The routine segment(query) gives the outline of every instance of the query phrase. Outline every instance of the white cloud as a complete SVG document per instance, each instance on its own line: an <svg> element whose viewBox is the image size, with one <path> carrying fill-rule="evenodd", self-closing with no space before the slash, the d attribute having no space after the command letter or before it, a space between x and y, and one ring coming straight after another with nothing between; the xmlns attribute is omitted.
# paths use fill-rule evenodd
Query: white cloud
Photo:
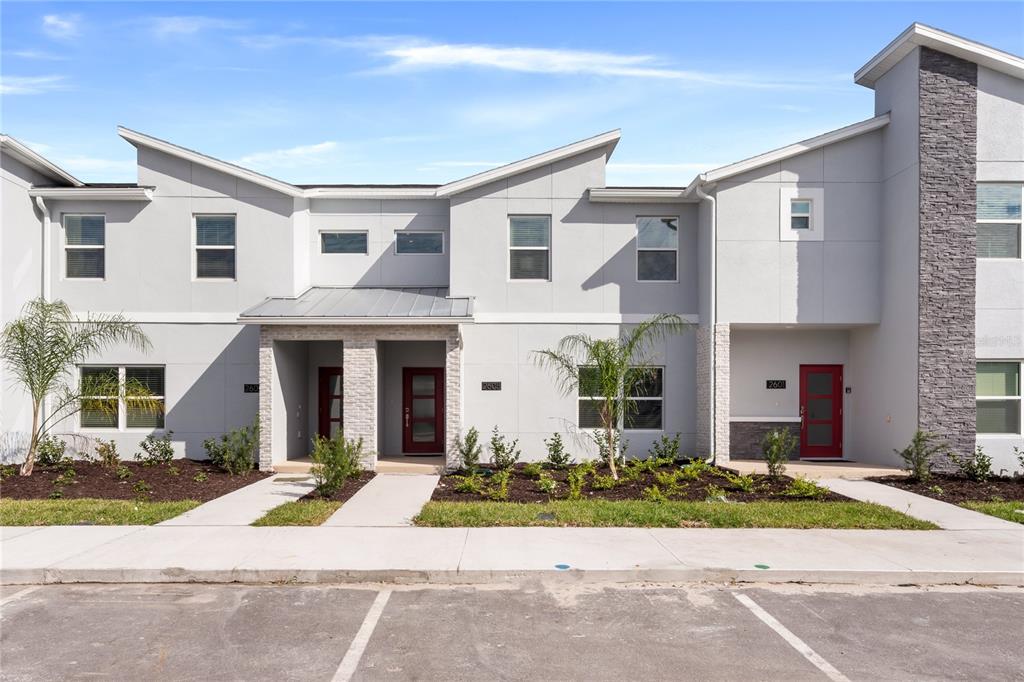
<svg viewBox="0 0 1024 682"><path fill-rule="evenodd" d="M42 25L43 32L50 37L56 39L63 39L75 37L80 33L80 29L79 25L80 19L80 15L64 15L50 14L43 16Z"/></svg>
<svg viewBox="0 0 1024 682"><path fill-rule="evenodd" d="M220 18L194 15L195 16L173 16L151 17L141 20L158 39L195 35L200 32L208 30L235 30L245 25L241 22Z"/></svg>
<svg viewBox="0 0 1024 682"><path fill-rule="evenodd" d="M4 55L25 59L45 61L66 61L67 57L39 50L18 50L4 51Z"/></svg>
<svg viewBox="0 0 1024 682"><path fill-rule="evenodd" d="M64 89L66 85L64 81L65 77L60 75L34 76L16 76L0 75L0 95L23 95L40 94L51 91Z"/></svg>
<svg viewBox="0 0 1024 682"><path fill-rule="evenodd" d="M326 141L320 143L262 152L255 152L241 157L233 162L239 165L259 169L273 169L296 168L314 164L324 163L331 159L331 153L337 149L338 145L333 141Z"/></svg>

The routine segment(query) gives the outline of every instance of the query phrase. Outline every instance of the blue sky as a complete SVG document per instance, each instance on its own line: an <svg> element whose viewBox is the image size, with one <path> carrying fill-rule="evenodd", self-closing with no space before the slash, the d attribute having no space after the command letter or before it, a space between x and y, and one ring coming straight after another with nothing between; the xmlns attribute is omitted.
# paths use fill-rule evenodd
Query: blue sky
<svg viewBox="0 0 1024 682"><path fill-rule="evenodd" d="M852 83L852 73L914 20L1019 54L1024 53L1024 3L604 3L418 4L294 3L3 3L0 7L2 128L87 181L134 181L134 149L114 133L118 123L292 182L444 182L617 127L624 132L609 169L609 184L682 184L696 173L872 116L872 92Z"/></svg>

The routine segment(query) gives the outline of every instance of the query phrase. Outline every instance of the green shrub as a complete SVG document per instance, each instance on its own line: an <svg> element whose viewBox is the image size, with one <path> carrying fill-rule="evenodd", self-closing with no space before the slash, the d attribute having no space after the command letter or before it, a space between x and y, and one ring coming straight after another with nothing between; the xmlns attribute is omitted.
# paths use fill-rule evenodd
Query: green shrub
<svg viewBox="0 0 1024 682"><path fill-rule="evenodd" d="M641 494L641 499L645 501L660 503L668 501L668 498L658 486L651 486L644 489Z"/></svg>
<svg viewBox="0 0 1024 682"><path fill-rule="evenodd" d="M940 486L936 485L932 485L926 489L933 494L940 496L944 495L944 490Z"/></svg>
<svg viewBox="0 0 1024 682"><path fill-rule="evenodd" d="M341 432L330 439L318 435L314 438L311 458L314 464L311 469L316 493L321 497L328 498L334 495L350 477L358 475L362 469L363 439L346 439Z"/></svg>
<svg viewBox="0 0 1024 682"><path fill-rule="evenodd" d="M479 443L479 432L475 427L471 427L467 432L464 438L458 438L456 442L456 447L459 457L461 469L471 472L478 470L482 448Z"/></svg>
<svg viewBox="0 0 1024 682"><path fill-rule="evenodd" d="M663 488L671 490L677 488L679 485L679 481L682 475L682 471L677 469L672 471L662 472L664 471L658 471L654 474L657 485Z"/></svg>
<svg viewBox="0 0 1024 682"><path fill-rule="evenodd" d="M745 493L749 493L753 491L755 482L752 475L740 475L729 472L723 472L723 474L730 484L738 490Z"/></svg>
<svg viewBox="0 0 1024 682"><path fill-rule="evenodd" d="M63 491L59 488L52 491L48 494L48 499L60 499L64 497Z"/></svg>
<svg viewBox="0 0 1024 682"><path fill-rule="evenodd" d="M726 491L717 485L710 484L705 488L706 501L727 501Z"/></svg>
<svg viewBox="0 0 1024 682"><path fill-rule="evenodd" d="M518 439L507 441L505 436L498 431L498 427L494 426L490 440L491 462L497 469L502 470L512 469L518 461L521 453L518 447Z"/></svg>
<svg viewBox="0 0 1024 682"><path fill-rule="evenodd" d="M535 479L539 478L543 471L542 464L535 462L525 464L521 472L528 478Z"/></svg>
<svg viewBox="0 0 1024 682"><path fill-rule="evenodd" d="M245 474L253 469L259 442L259 424L258 420L251 426L232 430L225 434L219 439L210 438L203 441L203 445L206 450L211 461L217 466L232 475Z"/></svg>
<svg viewBox="0 0 1024 682"><path fill-rule="evenodd" d="M535 484L538 491L551 495L553 494L557 487L557 483L553 477L548 472L542 472Z"/></svg>
<svg viewBox="0 0 1024 682"><path fill-rule="evenodd" d="M568 495L568 499L573 500L578 500L582 499L582 492L587 472L586 468L581 464L568 472L567 477Z"/></svg>
<svg viewBox="0 0 1024 682"><path fill-rule="evenodd" d="M202 471L196 473L193 477L193 481L197 483L202 483L207 481L209 477L207 473Z"/></svg>
<svg viewBox="0 0 1024 682"><path fill-rule="evenodd" d="M37 445L36 462L41 466L55 466L60 464L65 460L66 444L63 440L55 436L47 434L40 439Z"/></svg>
<svg viewBox="0 0 1024 682"><path fill-rule="evenodd" d="M680 472L680 477L686 480L697 480L705 473L710 471L713 467L704 460L694 459L683 466Z"/></svg>
<svg viewBox="0 0 1024 682"><path fill-rule="evenodd" d="M910 479L914 481L927 481L930 477L933 457L938 454L948 452L948 446L943 442L939 441L936 435L919 429L915 433L910 443L902 450L895 450L903 460Z"/></svg>
<svg viewBox="0 0 1024 682"><path fill-rule="evenodd" d="M134 454L135 460L141 462L143 466L151 466L161 464L170 464L173 459L175 454L171 438L173 431L169 431L159 438L153 434L149 434L140 442L140 446L143 452Z"/></svg>
<svg viewBox="0 0 1024 682"><path fill-rule="evenodd" d="M796 437L789 428L777 428L766 433L762 440L761 445L769 476L778 477L785 473L786 464L797 447L798 442Z"/></svg>
<svg viewBox="0 0 1024 682"><path fill-rule="evenodd" d="M614 488L617 484L617 482L611 475L600 475L595 473L591 479L591 488L594 490L606 490Z"/></svg>
<svg viewBox="0 0 1024 682"><path fill-rule="evenodd" d="M61 474L54 479L54 485L59 486L63 486L73 484L75 483L77 474L75 470L72 466L68 465Z"/></svg>
<svg viewBox="0 0 1024 682"><path fill-rule="evenodd" d="M475 472L462 476L453 476L457 481L454 490L461 493L483 494L484 490L483 478L480 474Z"/></svg>
<svg viewBox="0 0 1024 682"><path fill-rule="evenodd" d="M949 452L949 457L958 468L961 474L970 480L978 482L987 482L992 475L992 461L991 457L985 454L982 447L978 446L973 456L967 457L961 457L953 452Z"/></svg>
<svg viewBox="0 0 1024 682"><path fill-rule="evenodd" d="M598 460L607 464L610 459L610 455L606 431L598 429L593 432L592 437L596 444L598 449ZM618 451L618 458L614 461L619 466L623 465L627 458L627 453L629 444L629 440L621 440L621 435L619 431L613 429L612 436L612 443L611 447L612 451Z"/></svg>
<svg viewBox="0 0 1024 682"><path fill-rule="evenodd" d="M131 477L131 472L129 468L123 465L117 465L115 472L115 477L120 480L126 480Z"/></svg>
<svg viewBox="0 0 1024 682"><path fill-rule="evenodd" d="M490 486L486 493L489 498L496 501L503 501L508 499L509 489L509 485L511 478L511 469L501 469L490 478Z"/></svg>
<svg viewBox="0 0 1024 682"><path fill-rule="evenodd" d="M101 465L107 468L115 468L121 465L121 461L120 456L117 450L116 442L112 440L107 441L101 440L97 440L95 446L97 457Z"/></svg>
<svg viewBox="0 0 1024 682"><path fill-rule="evenodd" d="M180 476L180 470L177 466L173 465L169 465L167 470L169 475L174 476Z"/></svg>
<svg viewBox="0 0 1024 682"><path fill-rule="evenodd" d="M658 441L653 444L649 454L654 458L663 460L666 459L673 463L679 458L680 442L680 434L676 433L672 438L666 435L662 435Z"/></svg>
<svg viewBox="0 0 1024 682"><path fill-rule="evenodd" d="M550 439L545 439L544 442L547 448L547 462L551 467L560 469L569 466L572 462L572 457L565 449L563 440L560 434L555 432Z"/></svg>
<svg viewBox="0 0 1024 682"><path fill-rule="evenodd" d="M812 481L801 477L792 480L788 486L783 492L783 495L790 497L813 499L818 499L826 496L829 492L829 490Z"/></svg>
<svg viewBox="0 0 1024 682"><path fill-rule="evenodd" d="M132 487L138 499L143 500L147 499L153 491L153 487L143 480L138 480Z"/></svg>

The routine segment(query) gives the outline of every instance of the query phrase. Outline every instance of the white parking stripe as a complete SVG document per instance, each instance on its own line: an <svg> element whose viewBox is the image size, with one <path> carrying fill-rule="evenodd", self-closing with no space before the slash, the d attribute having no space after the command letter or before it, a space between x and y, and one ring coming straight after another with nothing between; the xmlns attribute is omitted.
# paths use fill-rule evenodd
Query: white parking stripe
<svg viewBox="0 0 1024 682"><path fill-rule="evenodd" d="M348 682L355 672L371 636L391 594L391 589L385 589L378 593L345 655L332 679L335 682Z"/></svg>
<svg viewBox="0 0 1024 682"><path fill-rule="evenodd" d="M42 585L33 585L17 591L0 599L0 608L8 603L16 600L40 588Z"/></svg>
<svg viewBox="0 0 1024 682"><path fill-rule="evenodd" d="M745 594L733 593L736 599L745 606L764 623L770 627L797 651L820 670L834 682L850 682L848 678L840 672L813 650L804 642Z"/></svg>

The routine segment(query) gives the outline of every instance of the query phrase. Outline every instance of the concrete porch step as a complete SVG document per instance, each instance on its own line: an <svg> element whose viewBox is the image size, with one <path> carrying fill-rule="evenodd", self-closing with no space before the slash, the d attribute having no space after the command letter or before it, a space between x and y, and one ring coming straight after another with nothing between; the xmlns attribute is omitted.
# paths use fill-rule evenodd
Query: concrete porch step
<svg viewBox="0 0 1024 682"><path fill-rule="evenodd" d="M412 474L439 475L443 472L445 461L443 456L418 457L414 456L386 456L377 459L376 472L384 474ZM274 470L278 473L308 473L312 467L312 460L308 457L275 463Z"/></svg>

